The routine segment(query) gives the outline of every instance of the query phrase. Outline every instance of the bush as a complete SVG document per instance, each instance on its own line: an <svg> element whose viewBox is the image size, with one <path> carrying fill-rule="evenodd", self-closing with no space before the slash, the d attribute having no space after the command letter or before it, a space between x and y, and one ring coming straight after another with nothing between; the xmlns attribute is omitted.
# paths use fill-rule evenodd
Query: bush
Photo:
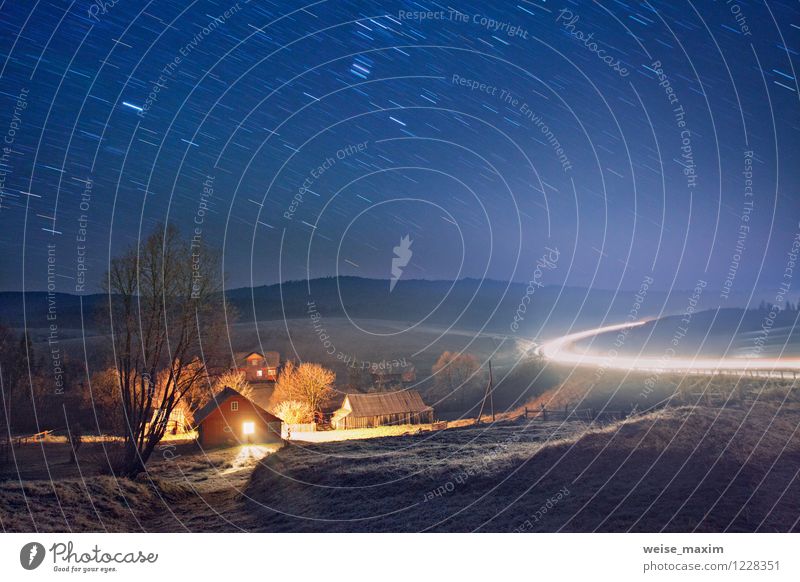
<svg viewBox="0 0 800 582"><path fill-rule="evenodd" d="M313 421L313 412L307 404L296 400L288 400L280 403L275 410L275 415L288 424L299 424Z"/></svg>

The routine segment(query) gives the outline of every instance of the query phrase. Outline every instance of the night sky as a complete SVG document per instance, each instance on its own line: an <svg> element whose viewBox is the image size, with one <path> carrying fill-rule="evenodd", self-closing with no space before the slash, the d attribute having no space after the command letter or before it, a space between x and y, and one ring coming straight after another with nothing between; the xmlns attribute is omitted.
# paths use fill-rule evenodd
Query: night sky
<svg viewBox="0 0 800 582"><path fill-rule="evenodd" d="M59 2L10 0L0 3L0 131L3 135L0 282L1 290L44 290L49 256L56 264L58 292L96 293L110 258L164 221L175 222L189 243L193 234L223 251L228 288L340 274L390 279L395 247L408 235L412 253L402 277L431 279L486 278L524 282L533 278L537 260L551 248L559 251L558 267L546 270L544 283L633 290L649 275L658 289L691 289L700 278L719 293L771 292L783 283L800 220L797 58L800 18L797 2L568 2L534 1L436 3L325 1L311 3L252 1Z"/></svg>

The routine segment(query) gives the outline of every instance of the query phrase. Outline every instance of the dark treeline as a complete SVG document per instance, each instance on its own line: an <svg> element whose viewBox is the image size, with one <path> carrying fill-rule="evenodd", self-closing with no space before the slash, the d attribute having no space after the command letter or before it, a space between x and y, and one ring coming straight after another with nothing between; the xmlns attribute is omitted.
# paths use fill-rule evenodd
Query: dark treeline
<svg viewBox="0 0 800 582"><path fill-rule="evenodd" d="M243 321L262 321L308 317L309 301L314 303L315 309L326 317L345 317L398 321L418 321L425 318L427 322L475 329L483 327L497 331L508 331L522 304L525 311L518 319L518 333L524 334L535 330L547 319L553 329L570 326L578 313L587 326L605 319L625 318L635 300L635 291L589 290L577 287L544 286L536 289L530 301L523 302L530 288L524 283L509 283L492 280L466 279L455 281L401 280L390 294L388 280L353 277L327 277L304 281L291 281L280 284L232 289L223 292L226 302L240 314ZM97 320L90 315L108 309L108 296L102 293L79 296L61 293L50 296L45 292L0 292L0 320L13 327L32 330L46 328L49 302L55 302L61 328L94 330ZM666 313L674 313L684 307L691 292L673 291L667 299L666 293L651 290L641 312L642 316L655 315L664 308ZM709 294L700 298L699 308L713 308Z"/></svg>

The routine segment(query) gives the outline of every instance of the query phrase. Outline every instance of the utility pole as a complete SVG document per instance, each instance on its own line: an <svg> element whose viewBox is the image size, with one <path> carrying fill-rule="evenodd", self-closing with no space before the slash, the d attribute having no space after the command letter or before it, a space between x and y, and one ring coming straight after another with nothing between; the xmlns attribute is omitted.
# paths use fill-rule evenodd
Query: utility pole
<svg viewBox="0 0 800 582"><path fill-rule="evenodd" d="M492 418L492 422L495 422L495 413L493 403L493 380L491 360L489 362L489 395L490 403Z"/></svg>
<svg viewBox="0 0 800 582"><path fill-rule="evenodd" d="M477 424L480 424L482 416L486 403L487 398L489 399L492 418L492 422L496 421L495 420L495 413L493 405L493 381L491 359L489 362L489 377L481 407L478 416L477 420Z"/></svg>

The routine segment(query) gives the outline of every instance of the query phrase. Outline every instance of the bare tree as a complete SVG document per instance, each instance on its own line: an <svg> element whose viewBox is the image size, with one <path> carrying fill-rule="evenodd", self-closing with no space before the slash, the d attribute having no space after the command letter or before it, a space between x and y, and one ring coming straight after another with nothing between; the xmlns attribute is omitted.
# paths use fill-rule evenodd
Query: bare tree
<svg viewBox="0 0 800 582"><path fill-rule="evenodd" d="M312 363L303 363L296 365L290 361L284 367L277 381L275 393L277 402L296 401L305 405L312 414L321 411L321 405L333 394L333 386L336 376L334 372L318 364Z"/></svg>
<svg viewBox="0 0 800 582"><path fill-rule="evenodd" d="M234 389L243 396L247 398L252 398L254 390L252 385L247 381L245 371L235 370L228 370L221 374L216 380L214 384L214 391L215 393L227 387Z"/></svg>
<svg viewBox="0 0 800 582"><path fill-rule="evenodd" d="M477 389L482 383L482 379L479 373L480 366L476 357L470 354L463 354L455 352L444 351L431 369L435 379L435 388L437 397L443 400L458 394L459 406L464 407L465 396L471 395L474 391L477 395Z"/></svg>
<svg viewBox="0 0 800 582"><path fill-rule="evenodd" d="M143 471L148 458L166 432L170 416L186 394L206 380L214 363L223 320L222 278L217 255L201 245L193 246L182 240L175 226L159 226L145 239L111 262L105 283L108 296L108 316L124 419L124 451L119 466L114 468L118 474L132 477Z"/></svg>
<svg viewBox="0 0 800 582"><path fill-rule="evenodd" d="M112 367L92 373L89 384L90 389L83 391L84 407L94 411L95 423L100 431L108 431L116 435L123 434L124 421L123 408L121 399L119 374L116 368Z"/></svg>
<svg viewBox="0 0 800 582"><path fill-rule="evenodd" d="M12 412L12 405L16 395L15 391L27 378L29 372L33 375L37 374L36 364L31 360L33 353L32 343L26 331L19 337L7 326L0 324L0 376L0 388L1 392L0 397L0 439L9 438L13 431L12 420L15 416Z"/></svg>

